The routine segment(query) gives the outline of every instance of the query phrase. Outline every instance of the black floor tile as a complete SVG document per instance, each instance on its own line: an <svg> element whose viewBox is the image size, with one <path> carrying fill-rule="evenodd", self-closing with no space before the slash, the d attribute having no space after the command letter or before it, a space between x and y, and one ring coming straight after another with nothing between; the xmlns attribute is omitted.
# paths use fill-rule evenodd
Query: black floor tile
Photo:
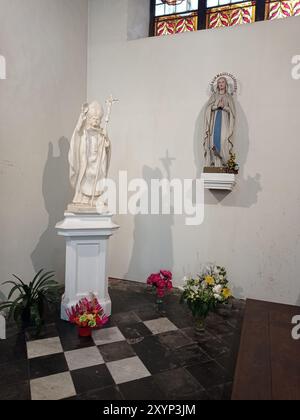
<svg viewBox="0 0 300 420"><path fill-rule="evenodd" d="M145 365L151 374L157 373L176 368L180 365L173 352L169 349L161 344L157 336L148 336L141 342L137 344L133 345L133 349Z"/></svg>
<svg viewBox="0 0 300 420"><path fill-rule="evenodd" d="M180 369L171 370L154 376L154 380L166 395L167 399L172 400L207 400L208 396L203 388L193 376L183 368L178 368Z"/></svg>
<svg viewBox="0 0 300 420"><path fill-rule="evenodd" d="M159 340L162 344L166 346L172 350L175 350L193 343L193 340L187 336L183 334L180 330L176 330L178 331L173 331L165 333L158 335Z"/></svg>
<svg viewBox="0 0 300 420"><path fill-rule="evenodd" d="M110 386L114 385L113 379L109 371L105 365L100 365L92 367L86 368L70 372L71 374L77 394L82 394L93 390L100 389Z"/></svg>
<svg viewBox="0 0 300 420"><path fill-rule="evenodd" d="M56 374L61 373L68 371L68 366L64 354L57 354L53 355L45 356L29 360L29 372L31 380Z"/></svg>
<svg viewBox="0 0 300 420"><path fill-rule="evenodd" d="M0 340L0 365L15 361L22 360L27 360L27 352L25 338L24 334L19 334L5 340Z"/></svg>
<svg viewBox="0 0 300 420"><path fill-rule="evenodd" d="M113 294L115 295L111 296L112 302L112 313L114 314L123 313L129 310L127 306L125 301L121 298L123 297L118 296L118 294ZM111 295L112 295L111 291L110 294Z"/></svg>
<svg viewBox="0 0 300 420"><path fill-rule="evenodd" d="M165 316L165 313L162 313L162 312L158 306L153 304L148 305L144 306L143 307L136 310L135 311L135 312L139 318L143 321L145 321L157 319L163 317L161 316Z"/></svg>
<svg viewBox="0 0 300 420"><path fill-rule="evenodd" d="M221 334L217 336L218 339L223 342L229 349L233 348L237 345L239 345L240 337L236 332L233 333Z"/></svg>
<svg viewBox="0 0 300 420"><path fill-rule="evenodd" d="M37 336L36 329L34 328L30 328L26 330L25 337L26 341L32 341L45 339L57 337L58 335L58 331L55 324L53 324L55 323L43 326L39 334Z"/></svg>
<svg viewBox="0 0 300 420"><path fill-rule="evenodd" d="M136 314L132 311L128 312L120 313L113 315L112 315L111 319L113 320L114 324L118 326L121 325L135 324L136 323L141 322L141 320L138 316L137 314Z"/></svg>
<svg viewBox="0 0 300 420"><path fill-rule="evenodd" d="M0 372L1 370L0 379L0 390L8 385L18 384L16 383L27 381L29 377L28 362L27 360L20 360L12 362L0 366Z"/></svg>
<svg viewBox="0 0 300 420"><path fill-rule="evenodd" d="M215 359L228 355L229 357L230 353L230 349L225 345L225 343L216 338L214 338L210 340L202 343L199 343L200 348L206 353L213 359Z"/></svg>
<svg viewBox="0 0 300 420"><path fill-rule="evenodd" d="M227 374L228 381L233 381L236 367L237 357L237 352L236 355L230 354L216 359L217 363L223 367L226 370Z"/></svg>
<svg viewBox="0 0 300 420"><path fill-rule="evenodd" d="M60 337L62 346L64 351L69 351L78 350L84 348L91 347L95 345L92 338L90 337L77 337L73 339L68 338L64 337Z"/></svg>
<svg viewBox="0 0 300 420"><path fill-rule="evenodd" d="M25 382L20 382L3 387L2 385L0 388L0 400L6 401L4 400L18 401L29 400L31 399L29 381L23 381Z"/></svg>
<svg viewBox="0 0 300 420"><path fill-rule="evenodd" d="M68 323L63 321L59 321L56 325L62 346L64 351L70 351L93 346L95 345L91 337L79 337L77 327Z"/></svg>
<svg viewBox="0 0 300 420"><path fill-rule="evenodd" d="M231 399L233 384L234 383L230 382L225 384L216 386L211 388L207 390L207 394L209 395L210 400L225 401L230 401Z"/></svg>
<svg viewBox="0 0 300 420"><path fill-rule="evenodd" d="M207 322L206 328L208 332L209 332L217 336L223 334L229 334L234 333L234 328L230 326L227 322L223 321L221 322L216 323L212 322Z"/></svg>
<svg viewBox="0 0 300 420"><path fill-rule="evenodd" d="M188 337L192 339L192 341L196 343L201 344L213 339L215 339L217 338L207 331L201 332L197 332L193 326L191 327L189 327L181 329L182 333Z"/></svg>
<svg viewBox="0 0 300 420"><path fill-rule="evenodd" d="M141 322L137 323L128 325L119 325L119 329L130 344L134 344L142 341L145 337L153 335L152 334L152 332Z"/></svg>
<svg viewBox="0 0 300 420"><path fill-rule="evenodd" d="M116 386L110 386L108 387L94 390L86 393L80 394L74 397L67 399L70 400L91 401L114 401L123 400L121 393L119 391Z"/></svg>
<svg viewBox="0 0 300 420"><path fill-rule="evenodd" d="M77 328L75 325L71 324L68 322L60 320L59 319L56 323L56 327L59 335L61 337L73 339L75 337L77 337Z"/></svg>
<svg viewBox="0 0 300 420"><path fill-rule="evenodd" d="M227 376L226 372L216 361L211 361L201 365L196 365L188 367L187 369L197 380L206 390L215 386L222 385L227 382Z"/></svg>
<svg viewBox="0 0 300 420"><path fill-rule="evenodd" d="M122 341L124 342L120 342L99 346L99 348L100 352L105 362L111 362L124 359L135 356L135 353L131 346L126 342Z"/></svg>
<svg viewBox="0 0 300 420"><path fill-rule="evenodd" d="M129 400L133 401L136 400L155 401L159 401L166 400L167 398L166 394L159 388L153 377L149 377L127 383L125 384L119 385L120 390L125 400Z"/></svg>
<svg viewBox="0 0 300 420"><path fill-rule="evenodd" d="M227 355L230 353L230 349L226 345L225 343L212 334L207 331L201 332L200 333L196 332L194 328L186 328L181 331L193 340L193 341L197 343L204 352L207 353L210 358L213 359Z"/></svg>
<svg viewBox="0 0 300 420"><path fill-rule="evenodd" d="M175 350L174 355L179 362L180 366L183 367L199 364L200 365L212 360L207 354L202 351L200 347L196 344L190 344L192 345L185 346Z"/></svg>

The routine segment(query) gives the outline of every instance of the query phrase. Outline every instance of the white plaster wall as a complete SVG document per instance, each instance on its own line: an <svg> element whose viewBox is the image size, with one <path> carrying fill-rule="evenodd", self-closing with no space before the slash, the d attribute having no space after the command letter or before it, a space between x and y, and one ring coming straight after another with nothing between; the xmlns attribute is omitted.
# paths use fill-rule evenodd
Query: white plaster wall
<svg viewBox="0 0 300 420"><path fill-rule="evenodd" d="M70 196L67 161L68 141L76 122L81 105L86 99L86 79L88 0L0 0L0 54L6 58L7 68L7 80L0 80L0 232L1 237L0 254L0 283L9 279L11 273L17 274L29 281L34 272L40 268L55 270L62 281L64 276L65 245L63 240L57 237L54 228L56 222L63 218L63 213ZM2 288L2 292L8 291Z"/></svg>
<svg viewBox="0 0 300 420"><path fill-rule="evenodd" d="M298 130L300 81L292 80L291 73L293 56L299 53L300 17L273 22L263 22L236 28L204 31L161 38L147 38L128 42L128 22L132 17L128 0L90 0L88 72L88 98L101 100L111 93L119 97L120 103L115 107L110 132L113 144L111 176L116 178L120 169L127 169L130 177L142 177L148 179L166 174L161 160L168 152L175 160L171 168L171 177L194 178L200 173L202 164L201 136L204 105L208 98L207 86L213 76L222 71L234 73L240 82L240 93L238 97L238 142L237 149L242 169L234 192L229 195L206 193L206 211L204 223L198 227L185 227L183 217L117 216L121 229L118 235L112 239L110 274L116 277L144 281L148 274L161 268L173 269L177 282L187 273L197 273L202 262L215 261L227 267L236 295L288 303L300 303L299 273L300 269L300 190L298 185L300 146Z"/></svg>

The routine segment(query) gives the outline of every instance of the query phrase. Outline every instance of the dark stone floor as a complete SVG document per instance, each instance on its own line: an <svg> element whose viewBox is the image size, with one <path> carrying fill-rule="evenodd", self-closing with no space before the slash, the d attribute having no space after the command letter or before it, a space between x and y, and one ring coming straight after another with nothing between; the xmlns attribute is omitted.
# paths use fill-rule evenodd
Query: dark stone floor
<svg viewBox="0 0 300 420"><path fill-rule="evenodd" d="M62 378L68 382L60 395L69 399L94 400L230 400L245 304L241 301L234 300L232 307L210 315L206 324L206 331L200 334L195 331L192 318L187 308L179 303L179 296L175 293L165 298L164 304L156 306L155 297L144 285L117 280L110 280L110 293L113 304L113 314L106 328L115 334L119 334L121 338L99 344L96 340L78 338L76 328L60 320L57 313L49 314L47 325L39 340L58 340L61 350L52 351L51 354L39 354L35 356L29 356L27 351L32 340L29 334L21 333L14 326L8 327L8 339L0 342L0 400L12 400L43 399L43 386L48 399L61 399L47 391L56 378L58 389ZM70 354L76 358L76 352L86 349L103 360L100 364L73 369L70 363ZM134 367L125 381L119 378L115 370L119 363L122 368L122 361L137 363L141 373L139 379L134 379L136 374ZM167 325L167 331L155 331L156 325L160 328Z"/></svg>

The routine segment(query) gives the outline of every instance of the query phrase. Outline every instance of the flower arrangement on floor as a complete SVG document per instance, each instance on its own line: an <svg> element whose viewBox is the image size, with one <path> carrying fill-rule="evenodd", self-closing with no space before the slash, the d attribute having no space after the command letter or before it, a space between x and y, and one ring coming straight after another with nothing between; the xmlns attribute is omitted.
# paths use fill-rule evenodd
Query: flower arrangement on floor
<svg viewBox="0 0 300 420"><path fill-rule="evenodd" d="M218 304L227 304L232 296L232 293L228 286L227 272L224 267L222 267L215 265L209 265L204 269L200 275L195 278L185 278L185 282L181 299L181 303L186 303L193 315L196 321L196 326L199 330L204 328L204 322L210 312L215 310Z"/></svg>
<svg viewBox="0 0 300 420"><path fill-rule="evenodd" d="M153 288L156 292L157 299L157 303L162 303L162 300L165 296L167 292L171 292L173 288L173 285L172 280L173 276L171 272L166 270L162 270L158 273L155 273L150 275L147 280L147 284Z"/></svg>
<svg viewBox="0 0 300 420"><path fill-rule="evenodd" d="M104 311L97 299L94 295L91 295L91 299L83 298L78 304L67 311L67 314L70 322L78 326L79 336L90 336L92 329L98 329L102 327L107 323L109 319L104 313Z"/></svg>

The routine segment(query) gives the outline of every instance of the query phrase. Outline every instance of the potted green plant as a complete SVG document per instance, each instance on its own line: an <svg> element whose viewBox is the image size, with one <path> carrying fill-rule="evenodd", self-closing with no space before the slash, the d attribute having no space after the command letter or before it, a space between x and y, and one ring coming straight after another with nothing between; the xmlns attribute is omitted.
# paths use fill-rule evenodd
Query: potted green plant
<svg viewBox="0 0 300 420"><path fill-rule="evenodd" d="M53 303L57 300L59 284L54 279L54 272L45 272L42 268L35 276L31 282L27 284L17 276L13 275L16 280L3 283L3 285L13 285L8 296L8 300L0 304L0 312L3 311L8 312L8 319L14 319L16 322L21 324L23 328L34 327L38 333L44 323L44 311L45 303ZM17 292L19 293L14 300L10 300Z"/></svg>

